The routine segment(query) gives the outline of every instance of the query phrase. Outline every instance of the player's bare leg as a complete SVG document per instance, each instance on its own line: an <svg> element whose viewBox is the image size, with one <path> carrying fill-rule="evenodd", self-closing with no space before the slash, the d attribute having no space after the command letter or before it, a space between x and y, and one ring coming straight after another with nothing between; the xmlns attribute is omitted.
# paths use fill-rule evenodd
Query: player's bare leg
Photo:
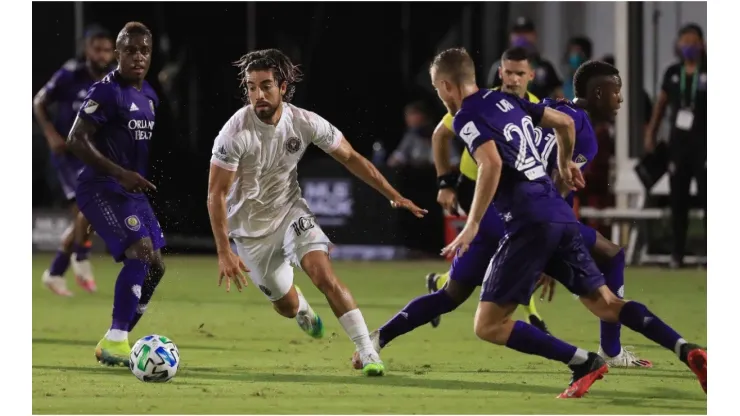
<svg viewBox="0 0 740 416"><path fill-rule="evenodd" d="M624 281L625 255L623 249L609 240L596 231L596 241L591 250L591 254L604 276L607 287L619 298L624 298ZM600 344L598 353L606 360L610 367L628 367L651 368L652 363L635 355L630 349L621 345L621 324L601 320L600 325Z"/></svg>
<svg viewBox="0 0 740 416"><path fill-rule="evenodd" d="M676 353L680 360L686 364L696 375L704 391L707 392L707 355L705 350L698 345L689 343L684 339L673 329L648 310L646 306L636 301L628 301L618 298L605 284L589 295L580 297L582 302L594 315L607 322L619 322L665 348Z"/></svg>
<svg viewBox="0 0 740 416"><path fill-rule="evenodd" d="M92 293L97 291L96 283L93 276L91 263L88 257L91 246L90 238L92 233L91 227L89 223L82 213L78 212L75 218L74 227L74 252L71 257L71 263L75 276L77 284L85 290Z"/></svg>
<svg viewBox="0 0 740 416"><path fill-rule="evenodd" d="M74 247L74 222L65 231L62 236L62 240L61 245L48 269L44 271L42 278L43 284L55 294L68 297L73 296L72 292L68 289L64 275L69 267ZM71 209L75 216L79 212L75 204Z"/></svg>
<svg viewBox="0 0 740 416"><path fill-rule="evenodd" d="M598 354L589 352L566 343L553 336L547 334L530 324L520 321L513 321L511 317L518 305L514 303L503 305L498 305L492 302L481 301L476 312L474 329L477 336L483 340L528 354L532 354L559 361L569 366L573 374L573 378L568 389L558 397L563 398L579 398L586 394L593 383L602 378L608 371L606 363Z"/></svg>
<svg viewBox="0 0 740 416"><path fill-rule="evenodd" d="M301 329L313 338L322 338L324 334L324 328L323 323L319 315L315 313L305 298L300 290L296 285L292 285L287 293L281 298L273 302L273 306L277 313L288 318L295 318Z"/></svg>
<svg viewBox="0 0 740 416"><path fill-rule="evenodd" d="M369 376L379 376L384 374L385 370L384 366L373 346L364 318L349 290L336 276L333 270L328 254L323 251L317 250L308 252L301 260L301 266L315 285L325 296L332 310L347 334L356 345L356 350L363 364L363 372Z"/></svg>

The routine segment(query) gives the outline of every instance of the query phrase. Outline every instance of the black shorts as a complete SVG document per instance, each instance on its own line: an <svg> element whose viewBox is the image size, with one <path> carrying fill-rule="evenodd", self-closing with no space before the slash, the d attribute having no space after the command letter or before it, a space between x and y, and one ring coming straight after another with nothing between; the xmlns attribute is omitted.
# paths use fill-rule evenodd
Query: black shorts
<svg viewBox="0 0 740 416"><path fill-rule="evenodd" d="M458 202L460 206L465 212L466 214L469 213L470 209L471 208L475 190L476 182L470 179L464 175L460 174L457 185L456 192Z"/></svg>

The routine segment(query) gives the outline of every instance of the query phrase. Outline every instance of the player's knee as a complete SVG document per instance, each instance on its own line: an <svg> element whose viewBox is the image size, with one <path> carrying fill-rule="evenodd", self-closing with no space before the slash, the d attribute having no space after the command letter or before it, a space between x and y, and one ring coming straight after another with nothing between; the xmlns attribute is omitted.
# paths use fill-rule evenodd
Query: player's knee
<svg viewBox="0 0 740 416"><path fill-rule="evenodd" d="M130 246L126 251L125 256L130 259L137 259L151 266L154 262L158 260L151 241L149 238L143 238Z"/></svg>
<svg viewBox="0 0 740 416"><path fill-rule="evenodd" d="M474 290L474 288L461 285L453 281L448 281L443 289L448 296L452 299L454 303L455 309L466 301L470 296Z"/></svg>
<svg viewBox="0 0 740 416"><path fill-rule="evenodd" d="M315 287L316 287L325 295L333 292L340 288L340 283L332 271L328 264L316 263L312 263L303 265L304 270L311 280Z"/></svg>
<svg viewBox="0 0 740 416"><path fill-rule="evenodd" d="M477 337L483 340L500 345L505 345L508 337L506 326L506 320L501 321L489 319L478 315L474 322L474 331Z"/></svg>
<svg viewBox="0 0 740 416"><path fill-rule="evenodd" d="M601 320L605 322L614 323L619 322L619 317L621 310L625 303L625 300L621 299L607 288L603 287L591 295L581 298L591 312Z"/></svg>

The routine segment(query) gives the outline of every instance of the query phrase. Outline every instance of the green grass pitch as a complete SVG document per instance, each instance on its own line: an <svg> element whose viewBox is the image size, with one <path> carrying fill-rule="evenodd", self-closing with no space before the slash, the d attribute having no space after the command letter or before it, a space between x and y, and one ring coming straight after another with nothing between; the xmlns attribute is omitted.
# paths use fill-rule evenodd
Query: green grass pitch
<svg viewBox="0 0 740 416"><path fill-rule="evenodd" d="M167 272L145 316L130 338L131 344L144 335L156 333L170 337L179 347L182 361L178 375L168 384L146 384L139 381L126 369L100 367L94 360L93 349L110 324L113 287L119 267L106 258L93 259L100 293L86 294L69 281L77 296L69 299L58 298L45 289L39 280L51 257L47 256L33 256L33 413L38 414L259 414L263 413L294 414L544 414L707 414L707 399L691 372L672 354L629 330L623 330L623 343L654 362L655 368L642 370L612 369L605 379L596 383L587 397L580 400L555 400L555 396L565 389L570 374L562 364L514 352L477 340L472 329L476 298L444 317L436 330L427 325L391 343L381 354L389 369L386 377L369 379L352 369L349 360L354 347L333 316L324 298L299 271L295 279L326 324L326 339L314 340L302 333L295 322L278 316L258 289L251 285L242 293L218 288L216 257L166 256ZM696 270L672 272L655 269L627 268L626 296L642 301L689 340L706 344L706 272ZM410 300L424 292L423 276L429 272L446 270L446 262L336 262L335 267L356 298L371 330L384 323ZM598 322L560 286L553 302L537 304L554 335L593 351L598 348Z"/></svg>

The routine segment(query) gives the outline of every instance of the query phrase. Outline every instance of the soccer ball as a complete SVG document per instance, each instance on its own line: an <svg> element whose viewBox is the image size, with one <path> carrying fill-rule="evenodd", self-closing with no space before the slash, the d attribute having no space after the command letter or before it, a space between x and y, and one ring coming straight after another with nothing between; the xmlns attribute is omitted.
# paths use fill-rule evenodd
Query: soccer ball
<svg viewBox="0 0 740 416"><path fill-rule="evenodd" d="M180 361L179 351L177 347L171 340L164 336L158 335L149 335L138 340L131 350L129 362L129 367L132 373L140 380L144 382L164 382L168 381L174 377L178 369Z"/></svg>

